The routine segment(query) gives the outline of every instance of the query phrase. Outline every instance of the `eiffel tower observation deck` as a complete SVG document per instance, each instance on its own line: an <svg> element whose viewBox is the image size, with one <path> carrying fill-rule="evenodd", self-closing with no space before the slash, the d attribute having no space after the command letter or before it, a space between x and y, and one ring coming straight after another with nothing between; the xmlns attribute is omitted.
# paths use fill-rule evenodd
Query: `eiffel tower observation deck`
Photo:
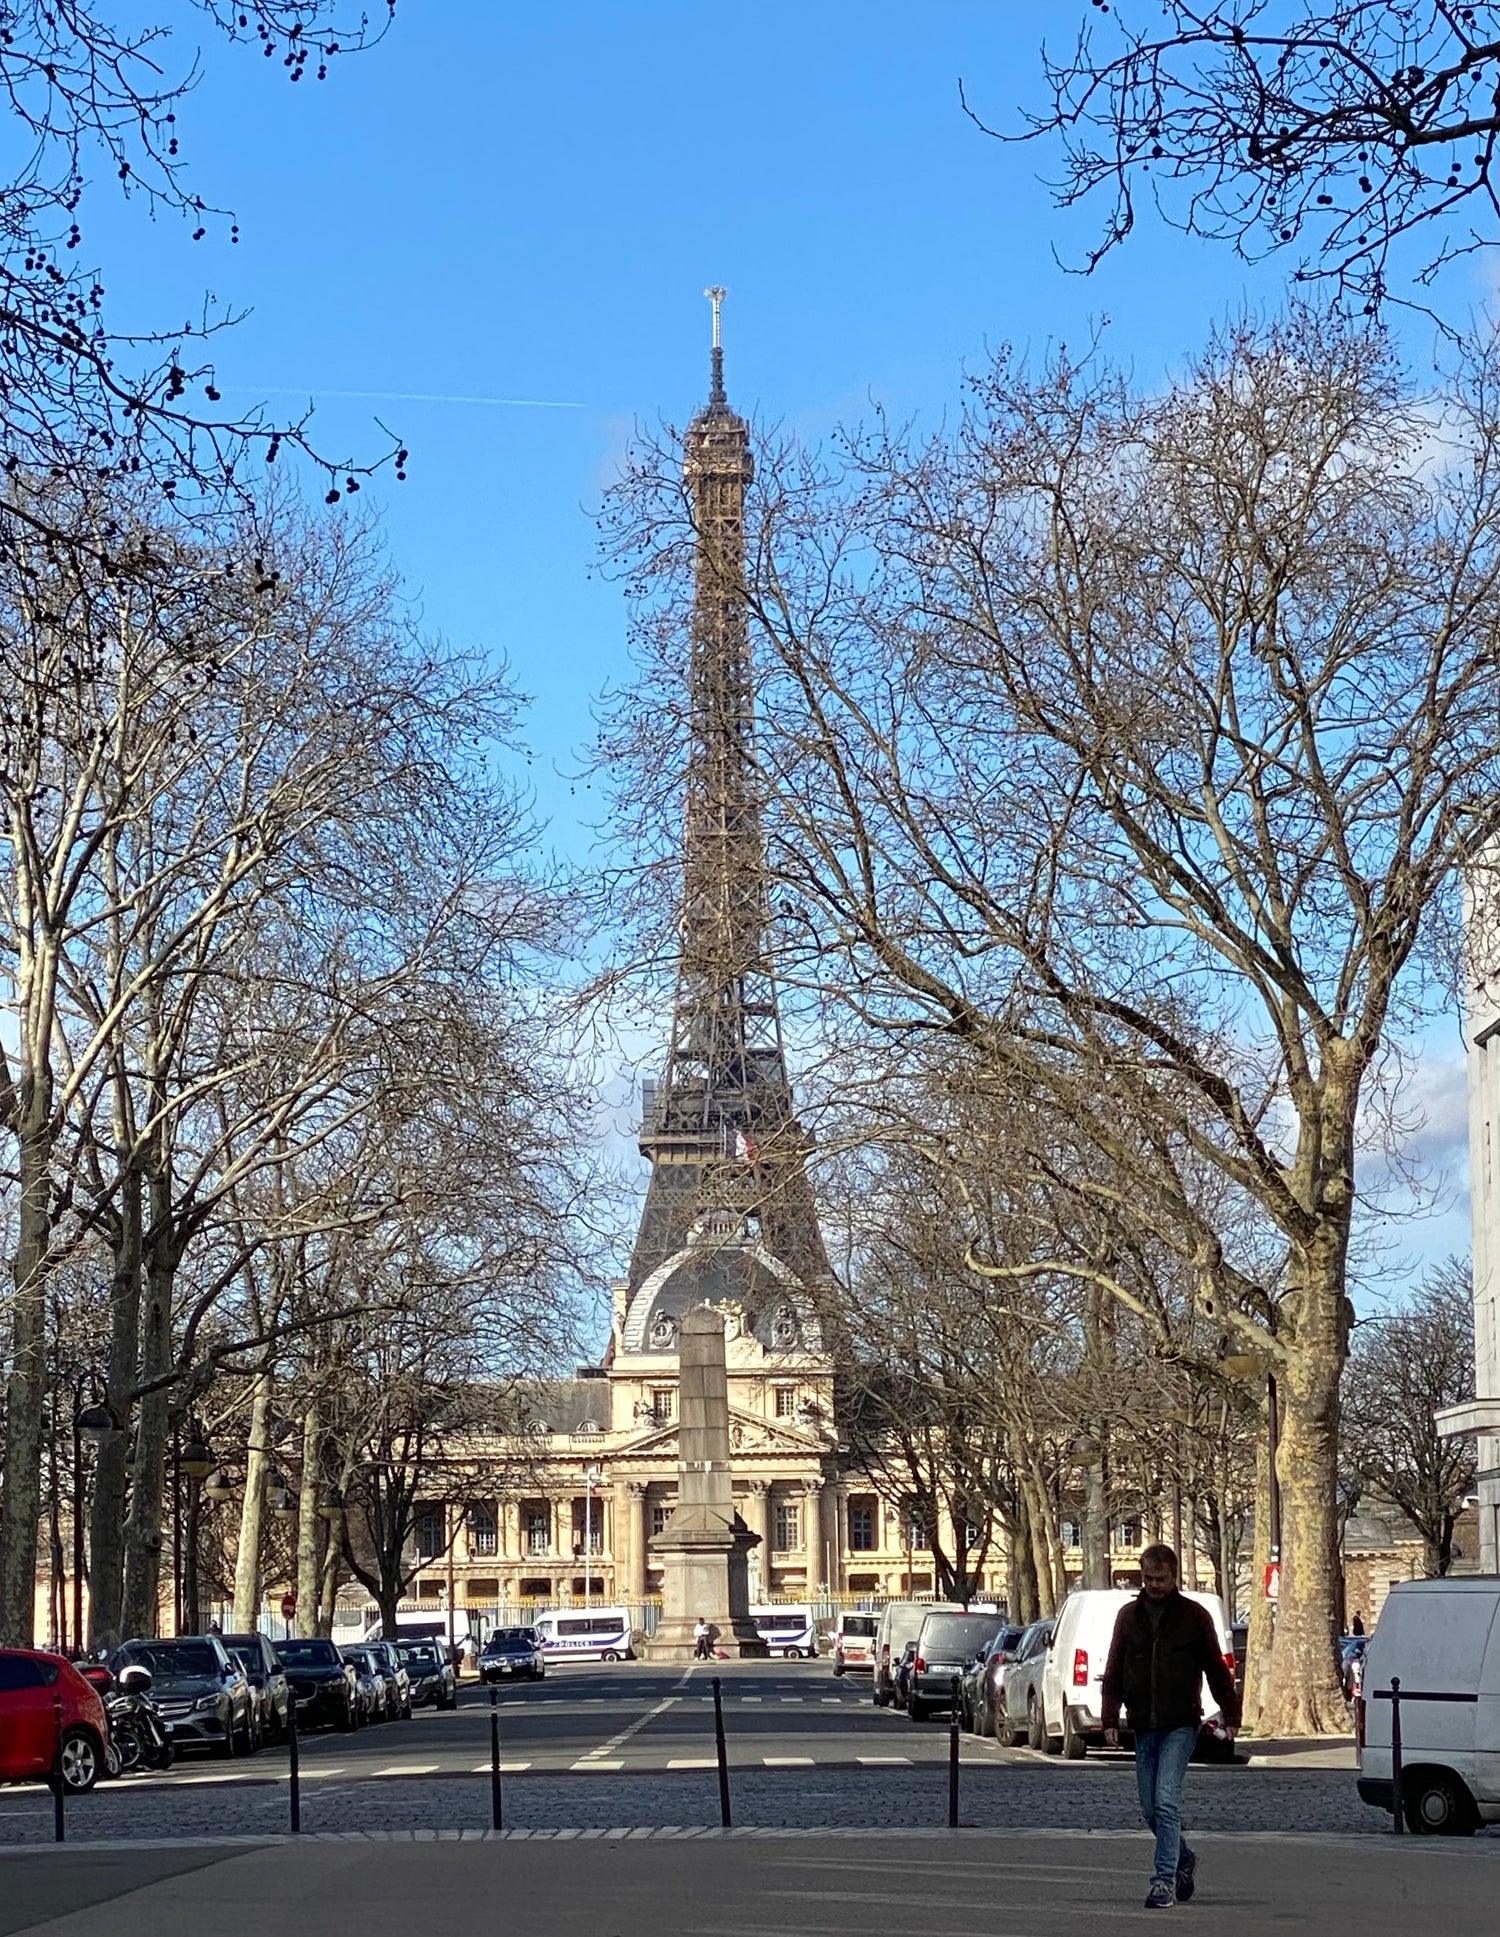
<svg viewBox="0 0 1500 1937"><path fill-rule="evenodd" d="M639 1147L653 1167L630 1270L622 1345L626 1352L673 1350L684 1312L700 1302L735 1307L742 1330L769 1349L821 1352L831 1278L806 1169L808 1140L795 1116L769 946L765 848L754 740L755 695L745 582L745 503L754 474L749 425L727 403L721 334L722 289L711 289L713 332L710 396L684 435L684 470L698 534L687 674L690 726L683 836L679 964L667 1057L661 1080L644 1085Z"/></svg>

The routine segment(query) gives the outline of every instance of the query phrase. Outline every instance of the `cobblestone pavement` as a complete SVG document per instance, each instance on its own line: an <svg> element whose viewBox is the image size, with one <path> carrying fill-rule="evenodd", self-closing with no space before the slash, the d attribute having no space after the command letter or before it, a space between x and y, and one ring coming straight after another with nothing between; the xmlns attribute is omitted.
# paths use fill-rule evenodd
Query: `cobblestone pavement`
<svg viewBox="0 0 1500 1937"><path fill-rule="evenodd" d="M731 1788L737 1826L933 1828L947 1823L947 1771L931 1766L885 1770L797 1769L736 1772ZM503 1783L506 1827L585 1828L718 1824L717 1780L709 1771L640 1776L600 1774L511 1777ZM962 1770L960 1822L978 1827L1127 1830L1139 1827L1132 1770L1126 1766L1008 1764ZM128 1783L112 1785L68 1804L68 1835L76 1841L276 1833L287 1828L287 1785L270 1779L227 1787L178 1785L134 1791ZM1185 1820L1210 1830L1379 1834L1389 1819L1359 1802L1351 1778L1342 1772L1204 1768L1191 1771ZM303 1792L303 1827L310 1831L484 1828L490 1821L489 1783L482 1775L369 1782L309 1782ZM0 1844L45 1842L52 1837L51 1799L41 1790L0 1791Z"/></svg>

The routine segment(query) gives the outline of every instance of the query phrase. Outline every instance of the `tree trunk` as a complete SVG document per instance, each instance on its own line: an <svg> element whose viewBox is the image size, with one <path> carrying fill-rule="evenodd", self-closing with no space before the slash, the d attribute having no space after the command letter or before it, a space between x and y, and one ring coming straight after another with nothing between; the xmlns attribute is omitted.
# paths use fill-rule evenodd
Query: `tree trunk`
<svg viewBox="0 0 1500 1937"><path fill-rule="evenodd" d="M42 1427L46 1380L46 1286L50 1236L51 1074L32 1061L30 1094L25 1103L25 1120L18 1134L19 1197L11 1330L11 1368L6 1387L4 1470L0 1486L0 1644L27 1647L33 1644L41 1491Z"/></svg>
<svg viewBox="0 0 1500 1937"><path fill-rule="evenodd" d="M261 1565L265 1512L265 1482L269 1468L268 1440L273 1386L272 1367L262 1366L253 1380L246 1460L246 1476L242 1501L234 1583L234 1631L247 1632L258 1623L262 1594Z"/></svg>
<svg viewBox="0 0 1500 1937"><path fill-rule="evenodd" d="M1262 1722L1271 1694L1275 1637L1275 1607L1264 1592L1266 1570L1271 1560L1271 1500L1269 1435L1267 1426L1257 1436L1250 1594L1243 1703L1245 1727L1257 1733L1264 1733ZM1232 1584L1227 1548L1227 1526L1221 1516L1221 1542L1225 1544L1225 1574Z"/></svg>
<svg viewBox="0 0 1500 1937"><path fill-rule="evenodd" d="M159 1632L163 1518L170 1408L168 1387L159 1385L142 1396L139 1410L129 1518L126 1523L123 1625L128 1635L152 1635ZM141 1377L143 1386L159 1379L171 1368L174 1263L165 1243L152 1242L147 1260L141 1331ZM153 1226L158 1224L164 1190L158 1179L152 1179Z"/></svg>
<svg viewBox="0 0 1500 1937"><path fill-rule="evenodd" d="M1277 1467L1281 1496L1281 1566L1270 1692L1261 1724L1266 1734L1284 1736L1346 1732L1349 1723L1340 1683L1337 1646L1340 1585L1337 1494L1338 1388L1342 1360L1317 1349L1296 1353L1278 1381L1281 1415Z"/></svg>
<svg viewBox="0 0 1500 1937"><path fill-rule="evenodd" d="M1102 1461L1085 1469L1083 1513L1081 1535L1083 1563L1083 1586L1087 1588L1107 1588L1111 1585L1108 1528L1108 1505Z"/></svg>
<svg viewBox="0 0 1500 1937"><path fill-rule="evenodd" d="M1009 1544L1009 1562L1011 1573L1011 1619L1024 1627L1039 1618L1038 1590L1030 1538L1030 1520L1023 1491L1018 1484L1015 1521Z"/></svg>
<svg viewBox="0 0 1500 1937"><path fill-rule="evenodd" d="M128 1433L122 1429L118 1437L98 1444L89 1536L90 1572L89 1642L92 1648L114 1647L122 1638L124 1547L128 1484ZM110 1297L110 1339L105 1392L106 1403L123 1427L129 1427L139 1356L142 1277L141 1179L134 1170L122 1181ZM117 1112L116 1131L123 1138L123 1124Z"/></svg>
<svg viewBox="0 0 1500 1937"><path fill-rule="evenodd" d="M296 1563L297 1632L299 1636L315 1636L318 1632L320 1563L319 1540L323 1524L318 1511L322 1437L319 1405L315 1397L308 1402L304 1415Z"/></svg>
<svg viewBox="0 0 1500 1937"><path fill-rule="evenodd" d="M332 1526L326 1541L316 1600L316 1635L320 1638L331 1638L334 1611L339 1587L343 1559L341 1540L337 1526Z"/></svg>

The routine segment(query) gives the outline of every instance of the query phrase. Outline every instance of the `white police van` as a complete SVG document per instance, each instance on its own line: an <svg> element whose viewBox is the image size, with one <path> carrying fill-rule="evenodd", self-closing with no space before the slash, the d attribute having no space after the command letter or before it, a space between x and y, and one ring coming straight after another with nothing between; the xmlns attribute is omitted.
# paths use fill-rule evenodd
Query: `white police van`
<svg viewBox="0 0 1500 1937"><path fill-rule="evenodd" d="M610 1662L634 1658L633 1625L629 1611L622 1607L589 1609L585 1611L555 1610L536 1615L533 1623L547 1661L595 1659Z"/></svg>
<svg viewBox="0 0 1500 1937"><path fill-rule="evenodd" d="M769 1655L790 1658L815 1658L818 1653L812 1606L804 1604L750 1607L750 1616L758 1631L766 1642Z"/></svg>

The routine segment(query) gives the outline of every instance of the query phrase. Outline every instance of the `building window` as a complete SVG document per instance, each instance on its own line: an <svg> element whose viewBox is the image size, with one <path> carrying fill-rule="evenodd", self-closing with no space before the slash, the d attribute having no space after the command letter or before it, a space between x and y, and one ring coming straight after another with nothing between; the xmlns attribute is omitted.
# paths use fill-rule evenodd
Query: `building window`
<svg viewBox="0 0 1500 1937"><path fill-rule="evenodd" d="M605 1591L604 1582L601 1577L590 1577L587 1581L581 1576L573 1579L571 1585L572 1594L577 1598L594 1597L602 1600Z"/></svg>
<svg viewBox="0 0 1500 1937"><path fill-rule="evenodd" d="M1078 1549L1080 1545L1080 1529L1078 1523L1070 1520L1063 1520L1060 1526L1060 1539L1064 1548L1070 1550Z"/></svg>
<svg viewBox="0 0 1500 1937"><path fill-rule="evenodd" d="M848 1588L851 1594L877 1594L881 1587L881 1577L877 1574L867 1574L851 1573L848 1577Z"/></svg>
<svg viewBox="0 0 1500 1937"><path fill-rule="evenodd" d="M778 1503L775 1508L773 1548L777 1553L789 1553L797 1550L801 1547L800 1526L800 1507L794 1503Z"/></svg>
<svg viewBox="0 0 1500 1937"><path fill-rule="evenodd" d="M444 1508L441 1504L418 1506L415 1519L415 1539L417 1554L422 1557L435 1557L442 1554L446 1547Z"/></svg>
<svg viewBox="0 0 1500 1937"><path fill-rule="evenodd" d="M594 1497L590 1502L576 1498L573 1503L573 1523L572 1546L575 1557L585 1552L599 1553L603 1551L603 1530L604 1508L602 1501Z"/></svg>
<svg viewBox="0 0 1500 1937"><path fill-rule="evenodd" d="M498 1552L498 1530L495 1512L491 1508L482 1506L471 1506L467 1514L470 1557L492 1557Z"/></svg>
<svg viewBox="0 0 1500 1937"><path fill-rule="evenodd" d="M1119 1546L1131 1550L1139 1549L1142 1544L1141 1524L1139 1518L1126 1518L1119 1523L1117 1531Z"/></svg>
<svg viewBox="0 0 1500 1937"><path fill-rule="evenodd" d="M674 1415L674 1389L670 1387L651 1388L650 1399L652 1423L658 1427L664 1427L672 1422Z"/></svg>
<svg viewBox="0 0 1500 1937"><path fill-rule="evenodd" d="M551 1519L550 1511L546 1504L536 1503L527 1506L524 1511L525 1537L525 1549L528 1554L537 1555L546 1554L550 1549Z"/></svg>
<svg viewBox="0 0 1500 1937"><path fill-rule="evenodd" d="M964 1546L966 1550L972 1550L980 1544L982 1536L980 1526L970 1521L966 1521L964 1527Z"/></svg>
<svg viewBox="0 0 1500 1937"><path fill-rule="evenodd" d="M877 1550L877 1509L875 1499L867 1497L857 1497L850 1500L848 1514L849 1550L857 1552L869 1552Z"/></svg>
<svg viewBox="0 0 1500 1937"><path fill-rule="evenodd" d="M437 1601L442 1598L445 1582L439 1577L428 1576L420 1578L418 1586L418 1599L424 1601Z"/></svg>
<svg viewBox="0 0 1500 1937"><path fill-rule="evenodd" d="M774 1388L774 1416L781 1419L794 1418L797 1410L797 1387L788 1385L779 1385Z"/></svg>
<svg viewBox="0 0 1500 1937"><path fill-rule="evenodd" d="M523 1577L519 1584L519 1593L523 1599L545 1599L550 1597L552 1592L552 1580L547 1577Z"/></svg>
<svg viewBox="0 0 1500 1937"><path fill-rule="evenodd" d="M496 1605L500 1599L500 1589L498 1579L471 1578L466 1585L465 1592L466 1600L469 1605Z"/></svg>
<svg viewBox="0 0 1500 1937"><path fill-rule="evenodd" d="M658 1501L651 1504L651 1533L653 1537L661 1534L665 1531L673 1509L673 1503Z"/></svg>

